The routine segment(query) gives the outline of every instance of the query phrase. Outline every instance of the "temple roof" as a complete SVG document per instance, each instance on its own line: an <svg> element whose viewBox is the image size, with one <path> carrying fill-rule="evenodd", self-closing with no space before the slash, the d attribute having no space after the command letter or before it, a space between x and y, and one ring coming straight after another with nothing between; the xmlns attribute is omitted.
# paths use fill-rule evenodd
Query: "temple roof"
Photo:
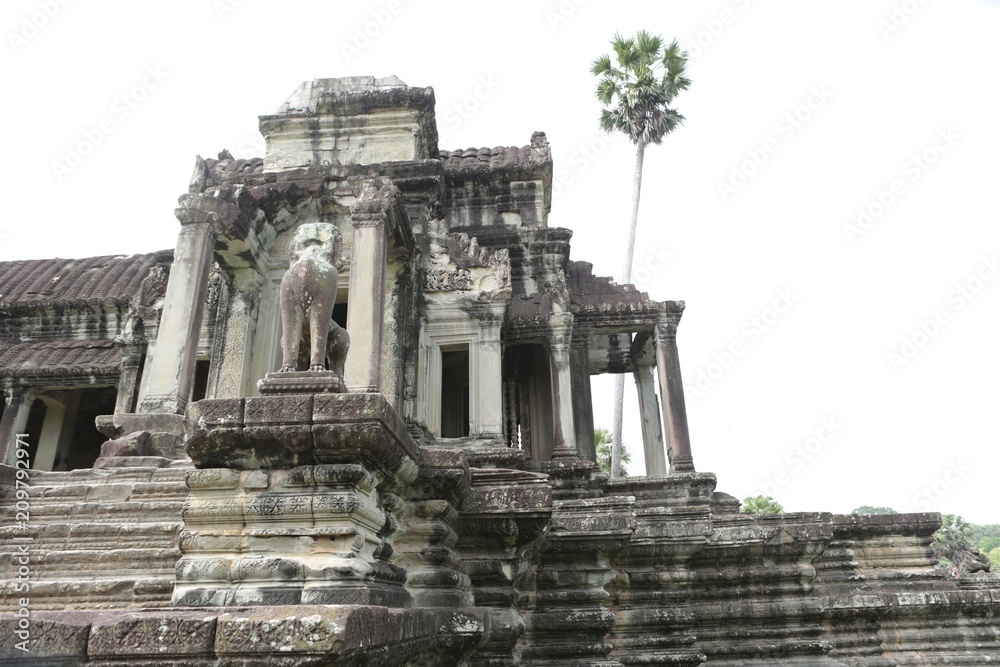
<svg viewBox="0 0 1000 667"><path fill-rule="evenodd" d="M535 132L532 136L530 145L520 147L512 146L502 146L460 149L451 151L442 150L439 154L443 165L447 171L474 172L501 169L531 169L552 164L552 159L549 145L544 132Z"/></svg>
<svg viewBox="0 0 1000 667"><path fill-rule="evenodd" d="M154 268L170 261L170 250L156 253L125 256L103 256L80 259L49 259L0 262L0 311L13 307L89 306L123 304L140 295L143 301L149 303L162 295L165 289L165 275L146 281Z"/></svg>
<svg viewBox="0 0 1000 667"><path fill-rule="evenodd" d="M72 374L101 375L117 373L121 360L121 354L112 340L89 340L85 341L36 342L7 345L0 344L0 377L63 376Z"/></svg>

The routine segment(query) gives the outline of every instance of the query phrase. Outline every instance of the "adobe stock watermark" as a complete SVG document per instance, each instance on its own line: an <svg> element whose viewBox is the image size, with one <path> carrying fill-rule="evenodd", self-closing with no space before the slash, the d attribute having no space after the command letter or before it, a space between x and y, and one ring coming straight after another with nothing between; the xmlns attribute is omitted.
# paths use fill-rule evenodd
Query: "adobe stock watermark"
<svg viewBox="0 0 1000 667"><path fill-rule="evenodd" d="M564 189L573 185L578 177L588 170L608 149L608 143L605 135L601 133L582 145L577 146L571 154L568 161L572 169L561 169L553 175L552 197L560 196Z"/></svg>
<svg viewBox="0 0 1000 667"><path fill-rule="evenodd" d="M348 41L341 41L339 47L346 63L350 63L373 43L393 22L404 9L404 4L399 0L389 0L384 7L371 11L368 18L363 24L355 26L352 38Z"/></svg>
<svg viewBox="0 0 1000 667"><path fill-rule="evenodd" d="M672 254L661 244L654 246L647 246L642 258L639 262L633 262L634 267L637 263L639 268L633 268L631 279L631 283L639 289L643 291L645 285L647 285L650 279L664 269L667 265L667 260L672 259Z"/></svg>
<svg viewBox="0 0 1000 667"><path fill-rule="evenodd" d="M229 16L231 14L241 7L245 5L246 0L212 0L212 7L219 21L225 21Z"/></svg>
<svg viewBox="0 0 1000 667"><path fill-rule="evenodd" d="M583 5L588 1L586 0L559 0L544 11L544 16L551 30L554 31L563 23L569 20L572 15Z"/></svg>
<svg viewBox="0 0 1000 667"><path fill-rule="evenodd" d="M901 2L893 4L888 17L879 19L876 24L884 40L887 41L904 26L917 14L922 7L926 5L928 0L904 0Z"/></svg>
<svg viewBox="0 0 1000 667"><path fill-rule="evenodd" d="M227 149L237 159L247 159L257 157L261 158L265 157L266 149L266 142L263 136L258 132L251 132L240 138L236 138L229 142L223 144L223 148Z"/></svg>
<svg viewBox="0 0 1000 667"><path fill-rule="evenodd" d="M900 368L908 364L951 322L954 315L964 309L1000 272L1000 264L995 253L989 257L983 257L975 270L971 274L948 291L945 298L945 304L935 309L929 317L920 319L908 334L903 335L898 347L887 353L887 360L893 372L899 372Z"/></svg>
<svg viewBox="0 0 1000 667"><path fill-rule="evenodd" d="M722 350L713 354L713 360L704 367L699 369L693 378L686 383L685 392L688 401L702 397L708 391L732 369L737 359L741 357L770 330L784 315L788 313L799 298L788 288L778 290L772 301L757 314L747 319L739 329L741 335Z"/></svg>
<svg viewBox="0 0 1000 667"><path fill-rule="evenodd" d="M729 26L735 23L741 12L747 10L751 5L751 0L732 0L732 4L736 6L739 11L735 11L729 8L722 9L716 16L706 19L702 23L702 29L695 34L685 40L685 48L688 53L689 60L693 60L699 57L719 39Z"/></svg>
<svg viewBox="0 0 1000 667"><path fill-rule="evenodd" d="M7 35L8 41L14 53L18 54L20 50L41 33L71 0L39 0L36 3L37 9L21 17L16 29L8 31Z"/></svg>
<svg viewBox="0 0 1000 667"><path fill-rule="evenodd" d="M14 552L12 556L10 566L13 571L16 566L16 575L14 579L13 592L24 596L18 598L14 615L18 619L14 634L19 641L14 644L16 650L30 654L31 630L30 607L31 568L30 537L27 533L30 519L30 500L29 479L30 459L28 434L15 434L15 481L14 516L15 526L21 533L13 538Z"/></svg>
<svg viewBox="0 0 1000 667"><path fill-rule="evenodd" d="M161 86L168 75L159 65L150 65L145 68L142 79L112 100L108 113L93 125L82 130L79 138L66 146L63 158L52 162L53 174L59 182L82 165L108 137L148 99L151 93Z"/></svg>
<svg viewBox="0 0 1000 667"><path fill-rule="evenodd" d="M775 497L779 489L790 482L794 474L802 471L806 465L823 452L826 448L845 427L836 416L830 416L822 419L820 425L811 437L802 442L796 444L788 450L782 460L782 465L772 473L770 479L756 483L763 495Z"/></svg>
<svg viewBox="0 0 1000 667"><path fill-rule="evenodd" d="M929 145L908 157L900 166L900 177L894 179L883 189L876 189L867 203L858 207L856 220L852 223L844 223L843 228L848 241L852 245L886 215L891 208L908 192L908 185L918 182L944 154L952 148L960 136L951 126L938 128L937 133Z"/></svg>
<svg viewBox="0 0 1000 667"><path fill-rule="evenodd" d="M774 124L774 129L778 136L770 136L759 146L747 149L745 158L731 169L728 180L717 180L716 187L723 202L747 184L752 177L760 171L782 147L798 133L834 95L825 84L812 86L808 95L804 101L781 116Z"/></svg>
<svg viewBox="0 0 1000 667"><path fill-rule="evenodd" d="M460 127L462 123L478 111L482 104L492 97L502 84L491 75L480 76L474 88L457 103L451 106L444 115L445 119L450 123L453 129Z"/></svg>
<svg viewBox="0 0 1000 667"><path fill-rule="evenodd" d="M922 511L939 511L940 503L954 487L961 483L963 477L972 469L959 459L950 459L947 463L945 468L939 477L921 488L912 498L912 503Z"/></svg>

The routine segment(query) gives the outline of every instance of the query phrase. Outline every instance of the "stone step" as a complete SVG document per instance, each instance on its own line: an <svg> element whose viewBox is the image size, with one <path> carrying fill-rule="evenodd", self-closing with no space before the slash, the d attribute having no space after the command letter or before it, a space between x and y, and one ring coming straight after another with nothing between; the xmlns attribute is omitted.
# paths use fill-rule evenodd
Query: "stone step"
<svg viewBox="0 0 1000 667"><path fill-rule="evenodd" d="M152 577L173 573L175 565L181 555L180 551L177 547L164 549L149 548L131 549L78 549L59 551L29 550L29 556L31 575L40 579L77 579L81 577L141 574ZM0 571L0 575L8 579L16 578L18 566L16 559L11 559L8 567Z"/></svg>
<svg viewBox="0 0 1000 667"><path fill-rule="evenodd" d="M54 523L34 525L24 532L15 526L0 526L0 542L12 541L18 538L29 538L31 549L50 550L105 548L168 548L177 546L180 531L183 525L182 521L169 521L165 522L135 523Z"/></svg>
<svg viewBox="0 0 1000 667"><path fill-rule="evenodd" d="M68 581L88 585L91 580L119 578L174 578L175 564L180 558L180 550L111 550L103 552L35 552L29 554L31 590L40 582ZM4 580L11 581L16 579L19 566L17 561L11 561L0 572Z"/></svg>
<svg viewBox="0 0 1000 667"><path fill-rule="evenodd" d="M131 467L61 472L32 471L29 482L29 518L26 528L16 523L16 504L4 502L0 515L0 610L15 605L20 597L30 596L32 609L55 610L78 608L97 609L169 606L173 589L176 563L182 557L177 543L183 524L181 515L188 492L185 481L191 462L186 465L163 468ZM27 549L30 588L27 592L19 590L25 583L17 578L22 564L21 546Z"/></svg>
<svg viewBox="0 0 1000 667"><path fill-rule="evenodd" d="M173 584L173 576L167 577L109 577L78 581L51 580L32 582L29 593L32 611L117 609L132 607L154 608L170 606ZM0 584L0 612L16 611L18 599L26 593L16 591L12 582L3 580Z"/></svg>
<svg viewBox="0 0 1000 667"><path fill-rule="evenodd" d="M134 468L80 469L69 471L31 471L29 481L30 486L44 486L49 487L78 485L82 483L93 485L103 483L121 483L176 482L183 485L187 472L194 467L192 465L162 468L138 467Z"/></svg>

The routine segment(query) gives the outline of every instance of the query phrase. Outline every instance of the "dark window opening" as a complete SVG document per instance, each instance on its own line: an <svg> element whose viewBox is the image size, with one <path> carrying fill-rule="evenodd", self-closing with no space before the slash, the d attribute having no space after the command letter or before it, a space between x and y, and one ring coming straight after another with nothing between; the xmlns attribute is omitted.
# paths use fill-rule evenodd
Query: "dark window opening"
<svg viewBox="0 0 1000 667"><path fill-rule="evenodd" d="M95 421L98 416L114 414L118 390L114 387L84 389L80 390L80 401L73 427L73 438L68 452L59 454L53 468L69 470L92 467L100 454L101 447L108 439L96 429ZM60 454L65 460L61 465Z"/></svg>
<svg viewBox="0 0 1000 667"><path fill-rule="evenodd" d="M469 376L469 345L460 345L441 350L442 369L441 388L441 437L445 438L466 437L470 434L469 412L470 399Z"/></svg>
<svg viewBox="0 0 1000 667"><path fill-rule="evenodd" d="M32 403L25 426L24 431L27 435L28 447L28 460L34 468L37 455L41 432L46 412L46 405L41 399L35 399Z"/></svg>
<svg viewBox="0 0 1000 667"><path fill-rule="evenodd" d="M347 329L347 315L348 305L346 301L343 303L336 303L333 310L332 319L343 328Z"/></svg>
<svg viewBox="0 0 1000 667"><path fill-rule="evenodd" d="M44 466L47 470L51 459L51 470L69 470L92 467L100 454L101 447L108 439L96 429L95 421L98 416L113 414L118 393L114 386L97 388L56 390L52 393L61 395L62 399L75 406L75 410L67 409L67 414L54 432L49 430L46 438L54 438L47 443ZM31 406L24 430L27 434L29 459L32 468L38 468L37 461L43 429L49 409L43 399L36 399Z"/></svg>
<svg viewBox="0 0 1000 667"><path fill-rule="evenodd" d="M550 460L553 447L552 401L548 350L542 345L534 343L519 343L505 348L503 362L503 392L504 430L506 442L509 447L522 449L536 460Z"/></svg>
<svg viewBox="0 0 1000 667"><path fill-rule="evenodd" d="M196 361L195 376L192 391L191 401L193 402L201 400L205 398L207 393L210 365L210 360L204 360L200 359Z"/></svg>

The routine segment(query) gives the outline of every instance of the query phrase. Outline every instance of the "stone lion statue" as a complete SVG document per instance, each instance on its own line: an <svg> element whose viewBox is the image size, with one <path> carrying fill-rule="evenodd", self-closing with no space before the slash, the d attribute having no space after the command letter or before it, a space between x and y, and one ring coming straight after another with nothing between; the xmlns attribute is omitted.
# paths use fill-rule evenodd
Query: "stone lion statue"
<svg viewBox="0 0 1000 667"><path fill-rule="evenodd" d="M328 223L313 223L300 225L289 247L290 265L280 284L280 306L282 326L282 363L279 373L299 370L322 371L328 367L338 378L343 379L344 364L349 346L349 334L332 319L338 284L338 273L335 263L335 227Z"/></svg>

